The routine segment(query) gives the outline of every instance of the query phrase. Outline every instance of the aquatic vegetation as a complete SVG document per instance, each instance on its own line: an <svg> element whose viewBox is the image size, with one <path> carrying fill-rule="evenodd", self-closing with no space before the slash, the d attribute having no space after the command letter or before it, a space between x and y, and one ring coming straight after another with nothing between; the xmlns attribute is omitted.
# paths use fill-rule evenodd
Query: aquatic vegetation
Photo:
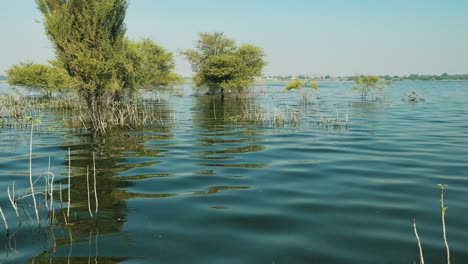
<svg viewBox="0 0 468 264"><path fill-rule="evenodd" d="M39 64L27 63L21 63L17 65L13 65L10 69L7 70L9 84L18 86L27 87L39 90L49 96L54 92L62 90L66 87L70 87L74 86L73 81L64 68L57 67L53 61L52 66Z"/></svg>
<svg viewBox="0 0 468 264"><path fill-rule="evenodd" d="M409 102L422 102L426 100L420 96L414 91L411 92L406 94L405 93L405 98L402 100L405 100Z"/></svg>
<svg viewBox="0 0 468 264"><path fill-rule="evenodd" d="M34 117L28 116L29 117L25 117L25 121L31 123L30 145L29 164L29 172L30 188L33 201L33 203L36 215L37 221L38 226L40 226L40 220L39 213L37 208L37 204L35 196L33 179L32 178L32 151L33 141L34 123L38 124L42 123L40 119Z"/></svg>
<svg viewBox="0 0 468 264"><path fill-rule="evenodd" d="M377 76L360 76L354 78L354 90L356 90L361 93L361 98L364 100L371 92L379 90L382 91L387 86L391 85L391 81L388 81L381 78Z"/></svg>
<svg viewBox="0 0 468 264"><path fill-rule="evenodd" d="M172 86L181 81L181 77L174 73L175 66L172 53L166 51L160 46L147 38L137 42L129 40L125 35L126 31L124 20L128 4L126 0L89 0L78 4L74 1L36 0L37 5L44 18L45 31L55 49L56 59L54 66L64 72L71 81L64 85L75 92L86 107L86 116L92 129L97 133L104 133L110 130L114 125L134 127L134 123L121 123L135 118L122 118L117 122L109 118L121 117L121 113L107 113L111 111L127 111L124 106L120 108L120 104L124 104L125 100L130 100L139 87L152 88L157 88L161 86ZM22 82L23 85L36 86L36 82ZM44 82L48 84L51 78L45 73ZM36 76L27 72L27 77ZM41 69L47 67L37 66ZM42 81L38 83L43 87Z"/></svg>
<svg viewBox="0 0 468 264"><path fill-rule="evenodd" d="M300 80L296 79L287 84L287 85L285 88L286 91L289 91L293 89L299 89L305 86L311 86L309 87L313 90L318 90L319 88L319 86L317 82L313 81L308 81L304 83L303 84Z"/></svg>
<svg viewBox="0 0 468 264"><path fill-rule="evenodd" d="M310 83L309 81L310 87L314 90L318 90L319 88L319 84L318 86L317 82L311 81Z"/></svg>
<svg viewBox="0 0 468 264"><path fill-rule="evenodd" d="M289 91L293 89L297 89L301 88L302 84L300 80L295 80L287 84L287 86L285 88L286 91Z"/></svg>
<svg viewBox="0 0 468 264"><path fill-rule="evenodd" d="M63 202L62 187L61 183L59 184L59 188L57 188L57 182L55 182L55 176L50 170L50 158L49 161L49 166L46 172L33 179L32 169L32 141L30 142L29 165L29 174L30 190L24 193L15 192L15 182L12 183L12 190L10 193L10 186L7 187L7 192L10 203L15 212L18 223L18 230L21 226L22 220L19 211L19 203L21 203L22 210L26 216L29 216L28 209L24 206L30 205L35 213L37 226L38 229L48 226L43 226L40 215L46 214L49 220L47 225L54 225L59 224L55 211L55 209L63 209ZM94 219L98 212L98 202L96 178L96 171L94 153L93 156L93 191L90 190L89 179L89 175L87 175L88 205L88 209L92 218ZM67 200L66 215L63 210L63 219L65 226L75 224L70 219L71 200L71 163L69 159L68 177ZM7 236L10 236L8 223L1 207L0 209L0 213L3 219ZM54 208L59 205L55 202L54 194L57 190L59 193L60 208ZM40 188L36 186L41 178L43 178L45 183L44 187ZM92 211L91 198L91 194L94 194L94 201L95 207ZM27 199L32 198L32 205ZM42 208L47 211L43 213ZM69 150L69 158L70 156L70 148ZM17 231L11 234L14 235Z"/></svg>
<svg viewBox="0 0 468 264"><path fill-rule="evenodd" d="M308 89L300 89L298 93L299 101L300 105L301 105L305 106L315 101L316 100L316 96L315 93Z"/></svg>

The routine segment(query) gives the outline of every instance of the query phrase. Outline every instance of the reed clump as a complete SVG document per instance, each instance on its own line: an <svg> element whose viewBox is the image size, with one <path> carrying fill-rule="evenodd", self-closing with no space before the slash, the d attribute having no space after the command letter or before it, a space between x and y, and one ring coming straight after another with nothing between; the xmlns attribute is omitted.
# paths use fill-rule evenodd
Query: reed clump
<svg viewBox="0 0 468 264"><path fill-rule="evenodd" d="M146 100L139 98L134 98L130 100L116 101L110 98L102 103L100 107L104 111L97 111L88 108L84 102L77 96L73 94L60 94L56 96L25 96L20 94L10 95L0 94L0 128L9 128L28 127L28 123L24 121L24 117L29 116L38 116L46 109L58 112L63 116L63 121L66 126L76 129L86 130L92 130L98 133L105 133L115 128L122 129L129 129L134 130L149 125L158 125L162 123L162 119L155 106L160 100L159 95L156 101Z"/></svg>
<svg viewBox="0 0 468 264"><path fill-rule="evenodd" d="M38 230L42 228L50 229L57 225L63 225L67 227L75 224L70 214L70 210L72 206L72 201L71 190L72 186L71 181L71 161L70 148L68 151L68 186L67 191L68 200L64 209L63 204L64 201L62 191L62 185L60 181L56 181L56 176L51 171L49 156L49 164L47 170L38 176L34 176L32 169L34 122L40 122L32 117L27 121L31 123L31 130L29 148L29 188L18 191L15 187L15 182L13 182L11 188L8 186L6 191L11 205L12 210L16 216L17 227L15 232L10 233L10 227L8 223L8 217L7 208L0 208L0 216L3 221L9 242L20 228L23 222L22 218L25 217L32 220L30 216L35 216ZM98 209L97 181L96 179L97 175L94 152L93 154L92 173L87 175L87 185L88 209L93 221L97 221ZM63 222L58 220L56 211L62 211ZM49 220L47 222L43 221L45 217Z"/></svg>

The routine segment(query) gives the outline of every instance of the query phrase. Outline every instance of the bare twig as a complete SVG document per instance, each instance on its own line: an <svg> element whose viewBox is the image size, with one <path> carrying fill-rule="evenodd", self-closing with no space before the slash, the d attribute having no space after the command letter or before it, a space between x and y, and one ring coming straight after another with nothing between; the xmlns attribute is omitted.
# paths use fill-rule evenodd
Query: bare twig
<svg viewBox="0 0 468 264"><path fill-rule="evenodd" d="M61 208L63 208L63 203L62 190L62 186L60 182L59 184L59 196Z"/></svg>
<svg viewBox="0 0 468 264"><path fill-rule="evenodd" d="M68 200L67 217L69 218L70 211L71 197L71 155L70 148L68 148L68 167Z"/></svg>
<svg viewBox="0 0 468 264"><path fill-rule="evenodd" d="M54 183L54 174L50 172L50 155L49 157L49 162L48 171L48 175L51 176L50 183L49 181L50 198L50 207L52 211L53 209L53 199Z"/></svg>
<svg viewBox="0 0 468 264"><path fill-rule="evenodd" d="M450 252L448 242L446 236L446 235L445 214L447 209L447 207L444 207L444 190L449 186L446 184L438 184L441 190L441 201L440 199L441 205L441 213L443 233L443 237L446 249L447 259L447 264L450 264Z"/></svg>
<svg viewBox="0 0 468 264"><path fill-rule="evenodd" d="M419 248L420 260L420 264L424 264L424 261L422 249L420 238L419 238L416 226L416 221L417 220L413 219L413 224L415 235L416 236Z"/></svg>
<svg viewBox="0 0 468 264"><path fill-rule="evenodd" d="M93 217L92 211L91 210L90 195L89 178L89 166L87 166L87 172L86 176L87 184L87 193L88 205L88 209L91 217Z"/></svg>
<svg viewBox="0 0 468 264"><path fill-rule="evenodd" d="M15 211L17 218L21 223L20 218L18 210L18 208L17 204L15 200L15 194L14 181L13 184L13 188L12 186L13 195L10 194L10 189L8 185L7 192L8 196L11 204Z"/></svg>
<svg viewBox="0 0 468 264"><path fill-rule="evenodd" d="M97 192L96 175L96 165L95 158L95 154L93 151L93 171L94 185L95 201L95 211L96 215L98 211L98 197Z"/></svg>
<svg viewBox="0 0 468 264"><path fill-rule="evenodd" d="M29 171L30 187L33 200L34 207L36 215L37 223L39 227L40 225L40 221L39 214L35 197L34 186L32 176L32 154L33 136L33 132L34 128L33 121L31 121L31 127L30 142L30 146L29 165Z"/></svg>
<svg viewBox="0 0 468 264"><path fill-rule="evenodd" d="M53 196L54 188L54 186L53 188L54 184L54 174L49 172L49 173L51 177L49 185L50 194L49 192L50 198L50 209L52 213L52 221L54 217Z"/></svg>
<svg viewBox="0 0 468 264"><path fill-rule="evenodd" d="M68 231L70 240L70 244L69 253L67 259L67 263L72 263L70 262L73 249L73 238L72 233L70 228L68 228Z"/></svg>
<svg viewBox="0 0 468 264"><path fill-rule="evenodd" d="M6 218L5 217L2 209L0 206L0 214L3 219L4 223L7 236L8 236L9 230L9 229Z"/></svg>

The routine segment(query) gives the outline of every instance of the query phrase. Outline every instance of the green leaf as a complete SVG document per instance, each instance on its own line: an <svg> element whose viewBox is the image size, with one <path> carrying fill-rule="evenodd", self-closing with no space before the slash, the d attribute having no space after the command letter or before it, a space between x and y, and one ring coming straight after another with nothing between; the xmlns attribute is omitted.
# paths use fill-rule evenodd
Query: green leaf
<svg viewBox="0 0 468 264"><path fill-rule="evenodd" d="M444 189L448 188L448 184L437 184L440 188L440 189L444 190Z"/></svg>

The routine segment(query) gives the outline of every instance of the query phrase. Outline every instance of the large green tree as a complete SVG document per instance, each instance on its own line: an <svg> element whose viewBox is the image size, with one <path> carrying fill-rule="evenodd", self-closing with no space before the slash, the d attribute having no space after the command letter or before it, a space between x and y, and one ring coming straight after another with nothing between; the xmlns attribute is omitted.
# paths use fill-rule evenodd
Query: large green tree
<svg viewBox="0 0 468 264"><path fill-rule="evenodd" d="M122 101L125 96L132 93L140 86L157 86L168 85L175 82L177 76L172 73L174 66L172 55L151 41L146 39L139 42L130 41L125 37L126 29L124 22L127 6L127 0L35 0L44 18L44 24L47 35L54 45L58 66L64 69L73 80L80 94L86 100L92 124L104 123L109 104L118 101Z"/></svg>
<svg viewBox="0 0 468 264"><path fill-rule="evenodd" d="M49 95L53 92L62 90L66 88L71 88L73 84L71 79L67 72L62 68L46 65L30 63L21 63L11 67L7 71L9 84L13 85L36 88Z"/></svg>
<svg viewBox="0 0 468 264"><path fill-rule="evenodd" d="M264 53L262 49L256 46L249 44L237 46L235 42L227 37L221 32L213 33L200 33L195 49L189 49L181 52L191 64L195 75L193 79L196 86L200 88L207 88L212 92L220 90L223 96L224 89L236 89L240 91L253 84L256 77L262 76L262 69L266 64L264 60Z"/></svg>
<svg viewBox="0 0 468 264"><path fill-rule="evenodd" d="M92 118L96 120L102 120L106 109L106 102L120 99L124 88L132 85L130 74L134 73L133 66L127 58L127 52L125 34L126 29L124 21L127 4L127 0L36 0L39 9L43 15L46 33L53 44L59 65L65 69L72 78L76 81L80 95L85 99Z"/></svg>

